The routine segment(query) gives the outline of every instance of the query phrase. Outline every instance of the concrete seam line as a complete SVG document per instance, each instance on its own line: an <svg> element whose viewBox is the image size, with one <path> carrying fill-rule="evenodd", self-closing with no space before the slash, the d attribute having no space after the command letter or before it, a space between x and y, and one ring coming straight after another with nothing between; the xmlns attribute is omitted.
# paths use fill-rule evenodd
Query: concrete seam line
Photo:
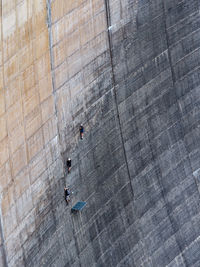
<svg viewBox="0 0 200 267"><path fill-rule="evenodd" d="M2 241L2 254L3 262L5 266L6 267L8 267L8 263L7 258L5 246L5 240L3 232L3 220L2 213L1 202L2 196L0 196L0 234Z"/></svg>
<svg viewBox="0 0 200 267"><path fill-rule="evenodd" d="M174 228L173 218L172 218L171 214L168 209L169 204L167 200L163 191L163 186L161 181L160 176L161 175L157 174L157 169L156 172L160 186L162 189L162 194L164 201L166 204L166 209L169 219L170 222L173 230L176 242L183 260L185 266L188 266L182 251L181 248L179 240L178 241L176 235L176 231ZM170 47L169 42L169 38L167 30L166 19L165 7L164 0L162 2L163 11L164 23L164 29L166 38L167 50L169 63L169 67L171 71L171 76L172 80L173 88L175 88L175 76L172 63L171 54L169 49ZM175 94L176 96L176 91ZM179 111L179 108L178 109Z"/></svg>
<svg viewBox="0 0 200 267"><path fill-rule="evenodd" d="M164 2L162 2L163 4L163 11L165 27L166 40L168 49L167 48L168 54L168 56L171 73L173 86L175 88L176 81L175 76L174 69L173 71L173 66L172 62L171 55L169 48L170 47L169 42L169 38L167 29L166 20L166 16L165 11ZM177 100L178 111L180 115L181 127L182 129L183 127L183 119L180 108L178 104L178 98L176 93L176 89L175 91L175 95ZM186 146L185 148L188 154L188 157L190 164L192 170L192 166L191 161L189 155L189 153ZM193 176L194 177L194 181L197 188L197 190L200 196L199 188L198 190L198 185L195 177ZM185 78L185 75L184 76Z"/></svg>
<svg viewBox="0 0 200 267"><path fill-rule="evenodd" d="M55 119L56 123L57 133L59 148L59 155L56 161L61 157L61 148L59 131L58 124L58 115L56 103L55 85L54 66L54 60L52 46L52 31L51 27L52 23L51 14L51 4L50 0L46 0L47 18L47 23L49 42L49 55L50 59L51 75L53 91L52 92L54 100L55 114ZM56 236L57 234L58 243L61 249L61 245L60 243L58 234L57 229L58 224L56 222L56 218L55 209L56 211L55 205L53 200L52 191L52 186L49 177L49 168L47 168L48 178L51 196L50 195L51 200L50 203L52 210L53 217L56 229L55 232ZM53 185L55 189L55 179L53 179ZM64 175L64 164L63 166L63 173ZM62 256L64 259L62 251L62 249L61 252ZM63 178L63 174L62 177L59 179L62 179Z"/></svg>
<svg viewBox="0 0 200 267"><path fill-rule="evenodd" d="M53 91L52 93L54 98L54 105L55 109L56 125L58 138L59 148L59 155L61 156L61 149L62 145L60 142L61 139L59 129L58 123L58 119L57 100L55 83L54 62L53 50L52 31L52 26L51 7L51 2L50 0L46 0L47 16L48 38L49 36L49 53L50 57L51 75ZM63 163L63 173L65 177L66 173L64 166L63 158L61 157Z"/></svg>
<svg viewBox="0 0 200 267"><path fill-rule="evenodd" d="M122 142L122 146L124 154L125 161L130 184L131 190L134 199L134 192L131 180L131 177L129 169L127 157L126 152L123 135L122 131L122 127L120 118L118 104L117 104L116 85L114 72L113 65L113 60L111 46L112 48L112 42L110 32L108 29L110 29L111 25L110 20L110 15L109 0L104 0L106 17L107 28L108 38L108 44L109 48L110 60L112 76L112 80L114 96L114 100L116 108L117 113L117 117L119 124L119 129Z"/></svg>
<svg viewBox="0 0 200 267"><path fill-rule="evenodd" d="M2 254L3 262L5 266L6 267L8 267L8 261L6 252L5 243L5 239L3 231L3 223L2 210L1 205L2 199L2 195L0 195L0 234L2 241ZM3 50L3 20L3 7L2 0L0 0L1 18L1 38L2 52ZM4 69L4 53L2 53L2 62L3 78L3 85L5 89ZM12 179L13 181L13 176ZM10 152L9 153L10 155ZM9 157L10 159L10 156Z"/></svg>

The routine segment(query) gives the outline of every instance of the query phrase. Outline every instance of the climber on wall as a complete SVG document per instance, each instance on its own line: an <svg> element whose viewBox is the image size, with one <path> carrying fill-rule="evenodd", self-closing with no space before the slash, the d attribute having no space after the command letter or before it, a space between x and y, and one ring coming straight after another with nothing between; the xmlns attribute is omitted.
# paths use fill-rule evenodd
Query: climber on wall
<svg viewBox="0 0 200 267"><path fill-rule="evenodd" d="M71 160L72 159L68 158L66 163L67 165L68 173L70 173L71 167Z"/></svg>
<svg viewBox="0 0 200 267"><path fill-rule="evenodd" d="M67 203L68 204L70 200L70 192L69 187L64 187L64 197Z"/></svg>
<svg viewBox="0 0 200 267"><path fill-rule="evenodd" d="M83 139L84 128L82 124L81 124L79 129L80 133L80 139Z"/></svg>

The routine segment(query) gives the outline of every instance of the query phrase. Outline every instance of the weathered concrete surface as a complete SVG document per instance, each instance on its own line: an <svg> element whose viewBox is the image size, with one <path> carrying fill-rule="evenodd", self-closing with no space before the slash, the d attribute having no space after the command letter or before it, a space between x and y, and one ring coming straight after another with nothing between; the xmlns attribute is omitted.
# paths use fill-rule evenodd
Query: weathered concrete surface
<svg viewBox="0 0 200 267"><path fill-rule="evenodd" d="M75 0L15 0L1 0L0 105L0 191L1 195L0 224L0 266L132 266L200 266L200 216L199 197L200 181L199 126L200 80L199 69L200 25L199 0ZM87 205L81 214L71 215L69 208L79 200L87 201ZM66 183L72 188L73 194L71 203L67 208L63 198L63 188ZM85 125L86 131L84 140L80 141L78 129L81 122ZM65 170L65 161L69 155L72 159L72 170L69 175Z"/></svg>
<svg viewBox="0 0 200 267"><path fill-rule="evenodd" d="M46 1L27 1L1 0L1 57L0 116L0 182L1 204L1 254L5 266L33 266L32 262L39 266L38 260L48 247L47 243L51 246L55 245L53 232L57 237L55 213L53 209L54 205L54 196L52 190L55 186L55 181L63 176L61 159L59 149L57 126L55 111L51 72L48 31L46 21ZM50 238L46 239L49 232Z"/></svg>

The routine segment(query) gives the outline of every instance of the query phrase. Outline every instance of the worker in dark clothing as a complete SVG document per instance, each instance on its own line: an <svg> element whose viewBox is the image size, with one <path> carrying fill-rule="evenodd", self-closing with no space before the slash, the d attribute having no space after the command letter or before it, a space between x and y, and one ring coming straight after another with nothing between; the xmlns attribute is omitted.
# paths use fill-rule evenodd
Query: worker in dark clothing
<svg viewBox="0 0 200 267"><path fill-rule="evenodd" d="M71 160L72 159L68 158L66 163L67 163L68 174L69 172L70 174L71 166Z"/></svg>
<svg viewBox="0 0 200 267"><path fill-rule="evenodd" d="M64 187L64 197L67 203L68 204L70 200L70 192L69 187Z"/></svg>
<svg viewBox="0 0 200 267"><path fill-rule="evenodd" d="M80 139L83 139L84 128L82 124L81 124L79 129L80 131Z"/></svg>

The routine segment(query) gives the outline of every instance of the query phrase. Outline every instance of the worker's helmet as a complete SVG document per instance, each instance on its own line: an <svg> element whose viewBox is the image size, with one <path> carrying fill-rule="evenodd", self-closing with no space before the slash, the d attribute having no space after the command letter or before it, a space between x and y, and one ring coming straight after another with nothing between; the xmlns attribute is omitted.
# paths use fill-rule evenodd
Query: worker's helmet
<svg viewBox="0 0 200 267"><path fill-rule="evenodd" d="M68 160L71 160L69 157Z"/></svg>
<svg viewBox="0 0 200 267"><path fill-rule="evenodd" d="M80 125L81 126L83 126L82 122Z"/></svg>

